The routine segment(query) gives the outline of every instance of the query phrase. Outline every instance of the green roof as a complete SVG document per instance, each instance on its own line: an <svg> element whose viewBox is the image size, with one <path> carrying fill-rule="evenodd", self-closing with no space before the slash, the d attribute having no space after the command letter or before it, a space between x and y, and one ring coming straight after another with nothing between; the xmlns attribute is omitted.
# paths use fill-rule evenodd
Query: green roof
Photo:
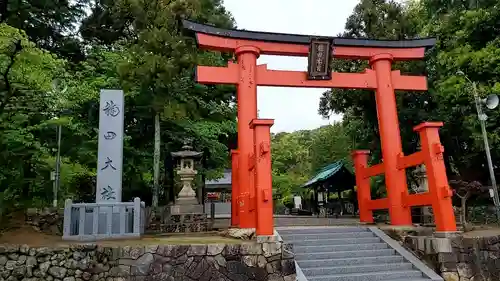
<svg viewBox="0 0 500 281"><path fill-rule="evenodd" d="M317 175L303 185L302 187L307 187L319 182L325 181L327 179L331 177L340 171L344 166L344 165L343 161L337 161L327 166L322 168Z"/></svg>

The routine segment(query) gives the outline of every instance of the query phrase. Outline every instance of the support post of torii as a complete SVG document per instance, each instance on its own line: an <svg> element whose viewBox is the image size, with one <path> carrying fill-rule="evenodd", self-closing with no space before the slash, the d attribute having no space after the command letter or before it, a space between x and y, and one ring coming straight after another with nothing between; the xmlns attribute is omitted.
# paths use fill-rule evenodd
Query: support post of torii
<svg viewBox="0 0 500 281"><path fill-rule="evenodd" d="M233 189L239 211L239 228L255 228L263 221L272 221L272 213L259 213L257 209L264 199L259 192L259 177L251 170L267 174L271 179L271 170L270 166L262 170L255 166L258 157L254 150L256 144L254 138L255 126L248 123L257 118L257 86L333 88L364 89L375 91L382 149L383 163L370 167L356 160L367 161L367 153L355 154L363 157L355 157L357 187L369 188L369 182L365 179L377 174L385 174L388 194L387 198L369 201L369 193L364 192L359 201L362 220L369 221L373 209L389 209L391 225L411 225L411 219L405 170L407 166L401 164L403 157L395 95L395 90L427 91L427 81L425 76L417 76L401 75L400 71L391 69L392 61L399 61L423 59L426 49L433 46L436 42L433 38L398 41L338 38L322 38L329 48L327 53L334 59L351 59L368 60L372 68L360 73L350 73L326 72L314 79L308 72L296 71L269 70L266 65L257 65L257 59L260 55L309 56L313 47L314 36L285 34L223 29L184 20L184 29L194 31L199 48L224 52L230 52L236 55L237 62L229 62L228 67L197 66L196 79L199 84L229 84L237 86L238 119L238 171L238 187ZM438 199L430 196L421 196L422 200L418 198L418 204L431 205L436 209L436 202L446 205L438 208L445 210L435 222L447 224L437 226L440 231L456 231L454 215L449 212L451 201ZM441 186L435 196L448 196L449 186L440 178L433 184ZM324 58L317 59L320 51L316 51L315 56L308 57L315 63L325 62ZM435 171L445 169L437 164ZM236 214L237 210L232 210L232 216ZM430 182L433 177L428 175Z"/></svg>
<svg viewBox="0 0 500 281"><path fill-rule="evenodd" d="M254 170L255 192L255 208L257 216L256 227L256 233L257 237L268 237L273 236L274 231L273 224L273 204L272 189L271 162L271 148L270 129L274 123L274 120L270 119L254 119L249 123L250 127L254 132L253 137L254 141L253 154L255 158L254 162L255 164Z"/></svg>
<svg viewBox="0 0 500 281"><path fill-rule="evenodd" d="M389 216L393 225L412 225L410 208L404 206L402 202L402 194L408 194L407 181L405 170L398 169L397 164L398 156L403 153L402 148L394 87L391 76L391 67L393 59L392 55L381 53L370 58L370 64L376 75L377 87L375 91L377 112L380 136L380 140L382 148L382 157L384 160L384 167L385 181L388 192L387 193L389 204Z"/></svg>
<svg viewBox="0 0 500 281"><path fill-rule="evenodd" d="M257 91L256 74L257 62L260 52L258 48L250 46L239 46L234 51L238 61L237 68L234 72L237 76L238 81L237 85L238 121L237 129L238 133L237 143L240 157L238 162L240 169L237 170L239 181L240 202L240 206L242 209L239 213L239 223L241 228L255 228L256 222L256 214L255 210L250 202L255 200L255 195L254 188L250 185L254 180L248 170L244 168L249 167L249 157L253 152L254 141L253 138L253 130L249 127L249 123L257 117Z"/></svg>
<svg viewBox="0 0 500 281"><path fill-rule="evenodd" d="M231 227L239 227L239 210L238 208L239 188L238 173L235 171L238 171L238 166L239 154L238 150L231 150L231 187Z"/></svg>

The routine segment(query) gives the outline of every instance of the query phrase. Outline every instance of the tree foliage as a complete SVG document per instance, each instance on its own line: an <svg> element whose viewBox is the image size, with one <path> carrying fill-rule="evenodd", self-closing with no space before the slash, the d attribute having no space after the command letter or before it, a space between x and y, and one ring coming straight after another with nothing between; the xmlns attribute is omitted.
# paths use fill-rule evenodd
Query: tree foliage
<svg viewBox="0 0 500 281"><path fill-rule="evenodd" d="M467 181L477 181L487 184L487 172L482 139L475 109L471 83L462 76L456 74L460 70L465 72L469 79L477 83L481 97L498 92L499 46L499 1L468 1L434 0L410 1L405 5L392 1L362 0L347 21L346 30L341 36L359 38L399 39L421 37L437 37L437 46L428 52L425 62L396 63L394 67L410 74L429 75L429 89L426 93L408 92L397 92L397 104L404 152L408 154L417 150L419 145L418 136L412 131L412 127L423 121L444 121L445 126L441 130L441 140L446 149L446 160L449 176L453 179L461 179ZM380 147L374 93L358 90L345 90L333 89L324 93L320 103L320 112L324 115L335 113L343 113L346 126L351 127L350 135L357 139L354 146L372 150L374 163L380 161ZM494 159L498 159L500 151L498 147L498 109L488 112L488 130ZM334 61L335 71L358 72L368 67L367 62L356 61Z"/></svg>
<svg viewBox="0 0 500 281"><path fill-rule="evenodd" d="M134 196L139 196L148 203L151 199L153 156L154 120L156 112L160 115L162 176L161 204L167 204L168 190L172 189L168 165L170 153L180 148L187 137L193 139L195 148L204 152L208 158L202 173L209 178L217 177L228 164L229 147L234 143L236 134L234 99L234 87L222 87L197 85L192 78L194 66L199 63L222 65L228 60L224 55L198 51L191 36L181 31L180 19L189 18L223 27L234 27L234 21L218 0L194 1L133 1L129 0L111 1L9 1L0 3L0 137L1 153L0 191L4 207L42 206L52 203L52 184L50 173L54 170L57 147L56 128L62 126L61 163L61 188L58 199L71 197L77 200L94 201L96 170L99 90L117 88L125 90L125 127L123 181L123 199L128 200ZM91 13L84 13L87 6Z"/></svg>
<svg viewBox="0 0 500 281"><path fill-rule="evenodd" d="M272 136L272 147L273 187L278 191L278 196L283 203L290 203L293 195L302 195L308 192L300 187L305 183L320 170L324 167L336 161L342 160L350 167L351 163L350 154L350 148L352 144L347 133L345 126L341 123L335 123L335 124L324 126L314 130L297 131L292 133L279 133Z"/></svg>
<svg viewBox="0 0 500 281"><path fill-rule="evenodd" d="M475 82L478 86L479 95L483 98L489 94L499 94L500 44L500 2L493 0L462 1L450 0L420 0L408 1L404 4L391 0L361 0L346 21L345 31L338 36L353 38L393 39L397 40L424 37L437 37L437 45L427 53L425 61L417 62L396 62L393 68L410 75L427 75L429 88L427 92L396 92L400 128L404 153L409 154L419 150L419 137L413 130L414 126L425 121L443 121L445 125L440 131L441 140L445 148L447 173L453 183L461 182L488 185L488 171L486 164L483 141L476 112L471 81ZM312 138L316 144L309 149L309 158L299 158L312 164L311 169L303 172L311 176L318 167L325 163L323 157L346 159L350 149L369 149L372 153L372 164L381 162L381 153L375 96L372 91L341 89L332 89L325 92L319 103L319 113L325 116L333 114L343 114L342 124L338 124L336 129L330 128L323 134L317 133ZM487 129L496 172L500 155L499 142L499 108L488 112ZM334 60L332 65L333 71L344 72L360 72L369 67L368 62L356 60ZM373 180L376 195L384 191L384 180L378 178ZM458 191L463 184L451 184ZM456 74L462 70L468 77ZM293 173L289 178L297 178Z"/></svg>
<svg viewBox="0 0 500 281"><path fill-rule="evenodd" d="M224 65L230 57L224 53L198 51L193 37L182 30L180 20L187 18L225 28L234 28L235 22L220 0L77 0L50 0L32 1L7 0L0 3L0 143L1 147L0 196L7 207L48 205L52 200L50 173L54 168L57 144L55 127L62 126L62 172L60 198L72 197L77 200L92 201L95 187L99 90L105 88L122 88L126 94L124 157L124 200L139 196L149 203L152 194L155 117L160 116L161 150L161 204L169 200L167 191L173 188L168 179L173 176L168 166L170 152L179 149L186 138L194 139L194 147L208 156L202 171L208 178L218 177L228 165L229 149L235 147L236 137L235 87L197 85L192 78L195 64ZM481 97L500 92L500 3L496 0L416 0L401 4L392 0L361 0L346 21L345 30L339 36L355 38L401 39L432 36L437 38L437 46L429 51L425 61L395 63L394 67L408 74L427 74L430 88L425 93L397 92L397 103L404 153L409 154L419 149L419 139L411 128L423 121L445 121L440 136L446 150L446 165L451 180L487 184L488 179L481 134L474 106L471 83L457 71L463 71L471 81L476 82ZM342 122L309 131L277 134L273 136L273 184L283 203L302 191L300 186L322 167L340 159L351 166L350 151L357 149L371 149L373 163L379 163L381 158L376 106L373 92L360 90L332 89L325 92L319 104L319 113L328 116L334 113L344 114ZM500 119L497 110L488 111L487 127L494 163L500 156ZM343 72L359 72L370 66L366 61L334 60L333 70ZM377 193L383 193L383 180L377 180Z"/></svg>

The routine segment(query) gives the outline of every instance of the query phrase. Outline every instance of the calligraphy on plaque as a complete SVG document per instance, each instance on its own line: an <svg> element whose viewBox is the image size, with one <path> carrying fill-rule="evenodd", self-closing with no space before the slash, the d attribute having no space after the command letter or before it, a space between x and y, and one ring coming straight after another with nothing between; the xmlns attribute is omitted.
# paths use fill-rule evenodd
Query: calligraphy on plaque
<svg viewBox="0 0 500 281"><path fill-rule="evenodd" d="M105 165L102 169L101 167L101 170L107 170L105 169L111 168L112 170L116 170L116 169L112 164L113 161L108 157L106 157Z"/></svg>
<svg viewBox="0 0 500 281"><path fill-rule="evenodd" d="M96 202L120 202L122 199L123 144L124 128L124 120L125 106L124 94L122 90L103 89L100 93L99 104L99 130L97 166L97 189L95 194Z"/></svg>
<svg viewBox="0 0 500 281"><path fill-rule="evenodd" d="M103 110L104 113L108 116L115 117L119 115L120 114L120 110L117 104L116 104L112 101L107 101L105 106Z"/></svg>
<svg viewBox="0 0 500 281"><path fill-rule="evenodd" d="M309 50L308 65L308 80L331 80L331 52L332 42L330 38L312 38L310 44Z"/></svg>
<svg viewBox="0 0 500 281"><path fill-rule="evenodd" d="M102 189L101 193L101 197L102 199L107 201L111 200L115 200L116 198L116 194L112 187L108 185L108 186Z"/></svg>
<svg viewBox="0 0 500 281"><path fill-rule="evenodd" d="M102 136L107 140L113 140L117 135L116 133L112 131L109 131L107 132Z"/></svg>

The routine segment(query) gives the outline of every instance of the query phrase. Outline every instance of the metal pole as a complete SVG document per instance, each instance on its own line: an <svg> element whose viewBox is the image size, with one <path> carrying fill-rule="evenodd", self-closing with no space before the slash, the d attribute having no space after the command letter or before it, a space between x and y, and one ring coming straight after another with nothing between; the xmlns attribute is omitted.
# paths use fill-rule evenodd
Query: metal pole
<svg viewBox="0 0 500 281"><path fill-rule="evenodd" d="M61 140L62 126L58 124L57 131L57 152L56 161L55 178L54 191L54 195L53 206L57 208L58 198L58 191L60 187L60 158Z"/></svg>
<svg viewBox="0 0 500 281"><path fill-rule="evenodd" d="M475 102L478 116L480 122L484 143L489 173L492 186L493 194L493 199L496 209L497 218L500 223L500 203L497 185L492 161L486 129L485 124L486 117L482 111L482 107L477 91L476 83L472 81Z"/></svg>

